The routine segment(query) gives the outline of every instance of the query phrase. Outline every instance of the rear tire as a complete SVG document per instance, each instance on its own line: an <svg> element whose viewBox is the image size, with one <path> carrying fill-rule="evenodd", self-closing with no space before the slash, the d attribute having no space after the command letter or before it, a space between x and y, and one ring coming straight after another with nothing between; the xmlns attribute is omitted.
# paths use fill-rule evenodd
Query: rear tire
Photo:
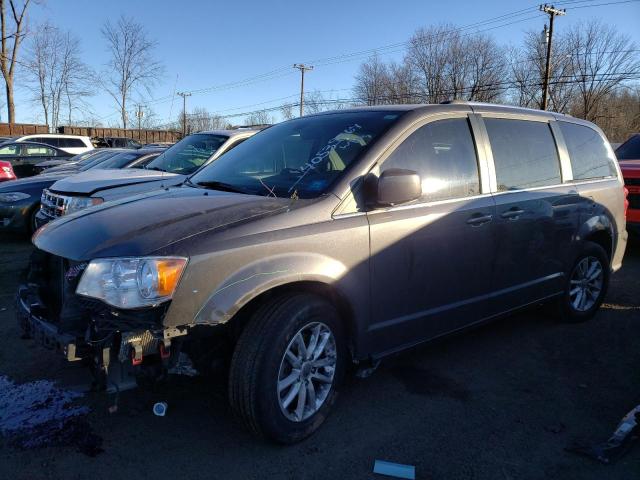
<svg viewBox="0 0 640 480"><path fill-rule="evenodd" d="M312 294L290 293L276 298L266 303L255 312L239 339L232 357L229 379L229 398L232 409L246 427L255 434L283 444L290 444L301 441L316 431L326 419L337 397L339 387L344 375L347 352L343 328L337 310L321 297ZM301 339L304 345L298 345Z"/></svg>
<svg viewBox="0 0 640 480"><path fill-rule="evenodd" d="M559 319L564 322L571 323L578 323L586 321L593 317L602 304L608 288L610 274L609 259L604 249L598 244L591 242L585 242L583 249L576 259L569 273L563 295L558 299L556 309Z"/></svg>

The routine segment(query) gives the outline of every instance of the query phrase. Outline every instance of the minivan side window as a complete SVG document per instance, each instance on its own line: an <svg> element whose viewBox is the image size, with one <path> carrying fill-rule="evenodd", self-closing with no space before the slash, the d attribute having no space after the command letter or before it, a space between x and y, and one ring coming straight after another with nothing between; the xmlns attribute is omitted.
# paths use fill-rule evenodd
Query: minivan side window
<svg viewBox="0 0 640 480"><path fill-rule="evenodd" d="M586 126L560 121L558 122L569 153L574 180L581 180L608 177L616 175L616 170L614 166L604 139L594 130Z"/></svg>
<svg viewBox="0 0 640 480"><path fill-rule="evenodd" d="M58 146L62 148L80 148L85 147L85 145L82 141L81 139L71 138L59 138L58 141L59 141L59 145Z"/></svg>
<svg viewBox="0 0 640 480"><path fill-rule="evenodd" d="M533 121L496 118L483 118L485 123L493 155L498 187L498 191L504 191L538 187L561 184L561 175L559 158L555 142L548 123Z"/></svg>
<svg viewBox="0 0 640 480"><path fill-rule="evenodd" d="M404 140L384 162L381 171L392 168L397 168L413 170L419 174L422 182L422 200L427 202L472 196L480 194L480 186L476 150L469 123L466 118L453 118L431 122L421 127Z"/></svg>

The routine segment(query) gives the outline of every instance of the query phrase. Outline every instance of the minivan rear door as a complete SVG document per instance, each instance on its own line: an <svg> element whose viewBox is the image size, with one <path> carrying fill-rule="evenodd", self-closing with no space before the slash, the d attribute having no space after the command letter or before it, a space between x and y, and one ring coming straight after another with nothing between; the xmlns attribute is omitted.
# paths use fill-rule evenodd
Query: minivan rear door
<svg viewBox="0 0 640 480"><path fill-rule="evenodd" d="M459 112L455 115L436 116L416 126L402 136L398 144L373 172L379 174L390 168L412 169L421 176L423 197L408 204L370 209L367 214L370 226L371 320L368 330L371 350L382 355L457 329L484 317L490 285L491 269L495 248L492 238L492 222L495 215L494 200L481 180L486 176L483 149L477 154L471 120L465 112Z"/></svg>
<svg viewBox="0 0 640 480"><path fill-rule="evenodd" d="M497 252L493 271L491 313L498 314L532 303L562 291L565 262L571 253L571 243L578 224L578 197L574 187L569 184L563 184L561 161L565 156L560 154L552 133L551 120L540 117L523 118L482 114L491 157L490 168L494 170L496 215L493 226Z"/></svg>

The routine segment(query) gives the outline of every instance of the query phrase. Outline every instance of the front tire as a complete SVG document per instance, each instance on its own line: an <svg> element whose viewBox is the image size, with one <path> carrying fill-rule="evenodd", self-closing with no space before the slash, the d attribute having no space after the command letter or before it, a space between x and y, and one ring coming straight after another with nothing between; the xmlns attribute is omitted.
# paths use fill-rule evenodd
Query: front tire
<svg viewBox="0 0 640 480"><path fill-rule="evenodd" d="M608 288L610 272L609 259L604 249L598 244L591 242L586 242L582 251L576 259L569 273L564 293L559 300L558 311L561 320L570 323L584 322L593 317L602 304Z"/></svg>
<svg viewBox="0 0 640 480"><path fill-rule="evenodd" d="M299 442L316 431L326 419L337 397L339 386L344 376L347 351L342 323L335 308L321 297L309 294L293 293L276 298L265 304L255 312L239 339L232 358L229 379L229 396L231 407L246 427L257 435L285 444Z"/></svg>

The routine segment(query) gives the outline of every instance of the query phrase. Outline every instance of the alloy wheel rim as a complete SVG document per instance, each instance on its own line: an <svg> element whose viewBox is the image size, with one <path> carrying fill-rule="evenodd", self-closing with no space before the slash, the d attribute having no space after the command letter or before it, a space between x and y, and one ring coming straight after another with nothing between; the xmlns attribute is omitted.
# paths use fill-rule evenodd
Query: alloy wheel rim
<svg viewBox="0 0 640 480"><path fill-rule="evenodd" d="M592 308L597 301L602 291L604 276L604 272L601 262L596 257L590 256L580 260L574 269L570 281L570 290L569 295L572 308L577 311L582 312L587 311Z"/></svg>
<svg viewBox="0 0 640 480"><path fill-rule="evenodd" d="M309 418L321 408L328 396L333 384L337 361L337 352L335 339L328 326L320 322L313 322L304 326L295 334L285 350L281 360L276 388L279 406L286 418L294 422L301 422Z"/></svg>

